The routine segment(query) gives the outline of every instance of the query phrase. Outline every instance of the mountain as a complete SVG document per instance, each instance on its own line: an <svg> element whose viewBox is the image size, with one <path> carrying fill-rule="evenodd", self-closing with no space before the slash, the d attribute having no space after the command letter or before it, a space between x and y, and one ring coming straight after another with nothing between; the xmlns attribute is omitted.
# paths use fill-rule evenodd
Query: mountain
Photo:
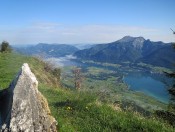
<svg viewBox="0 0 175 132"><path fill-rule="evenodd" d="M24 47L17 47L13 48L15 49L15 51L25 54L30 55L43 55L47 57L61 57L67 55L73 54L74 52L78 51L78 48L75 47L71 45L63 44L47 44L41 43L34 46Z"/></svg>
<svg viewBox="0 0 175 132"><path fill-rule="evenodd" d="M80 50L91 48L95 46L95 44L74 44L74 46L78 48Z"/></svg>
<svg viewBox="0 0 175 132"><path fill-rule="evenodd" d="M175 50L174 52L171 46L171 43L164 43L160 41L159 42L155 42L148 40L146 40L142 37L136 37L126 36L121 39L117 41L111 43L105 44L98 44L90 49L86 49L75 52L74 55L81 59L92 60L99 62L117 63L128 62L136 63L138 62L142 62L155 65L158 66L171 67L175 57Z"/></svg>

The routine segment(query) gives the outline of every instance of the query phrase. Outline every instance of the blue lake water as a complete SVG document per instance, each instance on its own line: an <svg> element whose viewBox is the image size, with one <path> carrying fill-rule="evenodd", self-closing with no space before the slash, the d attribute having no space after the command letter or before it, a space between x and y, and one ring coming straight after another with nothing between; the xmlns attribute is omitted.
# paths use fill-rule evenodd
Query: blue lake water
<svg viewBox="0 0 175 132"><path fill-rule="evenodd" d="M153 78L152 76L136 73L131 73L127 75L126 75L123 80L129 87L131 89L135 91L139 91L144 93L157 99L163 102L167 103L169 99L169 96L167 90L167 86L162 82L158 80Z"/></svg>
<svg viewBox="0 0 175 132"><path fill-rule="evenodd" d="M130 73L124 76L123 81L128 85L131 90L137 91L145 93L145 94L153 97L163 102L168 103L169 99L169 96L167 91L167 87L165 82L163 82L165 78L161 79L163 80L161 82L160 79L162 77L157 77L157 79L149 74L145 74L144 72L132 72L134 73ZM57 58L51 58L48 60L52 60L57 63L55 64L60 67L65 66L78 66L80 67L84 65L81 63L75 62L77 61L72 60L73 57L70 55L68 56ZM121 72L122 74L126 74L122 72L123 70L122 68ZM127 71L126 73L128 73Z"/></svg>

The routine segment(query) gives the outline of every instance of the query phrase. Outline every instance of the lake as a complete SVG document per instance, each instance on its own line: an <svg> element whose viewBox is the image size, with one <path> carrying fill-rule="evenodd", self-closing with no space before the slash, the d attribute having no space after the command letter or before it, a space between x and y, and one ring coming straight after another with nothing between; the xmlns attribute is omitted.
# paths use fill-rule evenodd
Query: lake
<svg viewBox="0 0 175 132"><path fill-rule="evenodd" d="M167 77L162 77L165 75L153 75L143 72L128 72L126 69L126 71L123 69L119 69L108 67L111 70L116 70L120 71L120 73L124 75L123 81L128 85L130 89L135 91L142 92L147 95L151 96L163 102L168 103L169 99L169 96L167 91L167 87L165 82L166 82ZM96 64L85 64L75 61L75 59L73 56L69 55L68 56L57 58L49 58L50 61L54 61L55 62L57 66L62 67L67 66L71 66L86 67L91 66L100 67Z"/></svg>
<svg viewBox="0 0 175 132"><path fill-rule="evenodd" d="M147 74L135 72L136 73L130 73L123 78L123 81L128 85L131 90L138 91L142 92L159 100L163 102L168 103L169 97L167 90L167 88L166 84L159 80L154 78L153 76Z"/></svg>

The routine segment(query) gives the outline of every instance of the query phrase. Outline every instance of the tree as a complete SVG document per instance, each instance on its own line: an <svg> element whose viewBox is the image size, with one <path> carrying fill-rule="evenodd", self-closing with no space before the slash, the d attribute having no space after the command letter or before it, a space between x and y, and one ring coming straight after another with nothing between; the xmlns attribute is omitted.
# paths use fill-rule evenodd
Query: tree
<svg viewBox="0 0 175 132"><path fill-rule="evenodd" d="M76 68L72 70L72 71L74 75L75 87L77 90L81 89L82 81L81 68L77 68L76 66Z"/></svg>
<svg viewBox="0 0 175 132"><path fill-rule="evenodd" d="M52 71L53 75L56 77L58 82L60 82L61 70L60 68L54 68Z"/></svg>
<svg viewBox="0 0 175 132"><path fill-rule="evenodd" d="M165 120L175 127L175 71L170 73L165 72L165 73L168 77L173 79L174 84L168 89L168 92L170 96L170 101L168 106L168 110L167 111L157 110L156 113L157 116L164 119ZM175 44L174 44L172 46L175 50Z"/></svg>
<svg viewBox="0 0 175 132"><path fill-rule="evenodd" d="M0 51L3 52L11 52L12 50L8 42L4 41L3 41L1 45L1 50Z"/></svg>
<svg viewBox="0 0 175 132"><path fill-rule="evenodd" d="M170 98L169 109L168 110L174 114L175 114L175 71L171 73L166 73L167 76L173 79L174 83L168 90L169 96L170 94Z"/></svg>
<svg viewBox="0 0 175 132"><path fill-rule="evenodd" d="M174 83L171 88L168 89L168 93L170 94L171 99L170 100L169 107L169 111L173 113L175 116L175 71L171 73L166 73L167 76L173 79ZM175 50L175 43L172 45ZM171 29L173 32L174 35L175 33L175 32Z"/></svg>

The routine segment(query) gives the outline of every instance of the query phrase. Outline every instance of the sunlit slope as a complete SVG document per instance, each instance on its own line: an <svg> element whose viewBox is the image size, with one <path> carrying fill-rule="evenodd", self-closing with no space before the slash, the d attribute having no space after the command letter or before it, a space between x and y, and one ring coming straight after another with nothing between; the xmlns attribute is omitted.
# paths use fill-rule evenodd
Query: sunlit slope
<svg viewBox="0 0 175 132"><path fill-rule="evenodd" d="M166 132L171 132L175 131L172 127L160 120L153 117L147 118L142 116L138 114L133 111L124 111L117 107L113 107L109 104L100 102L97 98L96 94L89 92L84 92L73 90L66 89L59 87L56 81L55 82L56 76L51 71L46 68L47 67L45 63L35 58L31 57L22 56L17 54L11 53L7 53L3 54L0 54L0 88L6 88L17 73L24 62L29 64L29 65L39 81L39 89L46 98L47 98L52 114L56 119L58 123L58 131L70 132L79 131L81 132L86 131L94 131L98 132L105 131L107 132L112 131L121 131L125 132L128 131L133 132L133 131L137 132L144 131L153 131L158 132L162 131Z"/></svg>

